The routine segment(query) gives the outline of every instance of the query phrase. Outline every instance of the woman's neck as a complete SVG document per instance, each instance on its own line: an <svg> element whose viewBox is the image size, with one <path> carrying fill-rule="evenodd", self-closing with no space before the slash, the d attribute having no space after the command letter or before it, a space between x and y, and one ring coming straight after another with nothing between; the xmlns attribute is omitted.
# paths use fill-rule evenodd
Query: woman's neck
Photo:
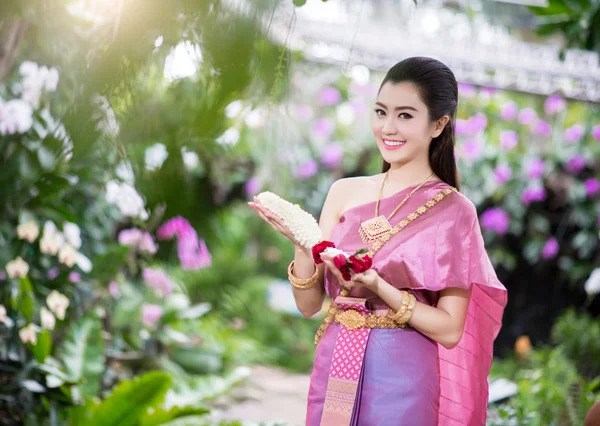
<svg viewBox="0 0 600 426"><path fill-rule="evenodd" d="M394 186L394 187L403 188L422 183L425 179L426 180L433 172L428 162L424 164L416 161L412 161L408 163L402 164L395 163L391 164L391 170L389 171L388 182ZM434 180L438 179L435 175L429 180Z"/></svg>

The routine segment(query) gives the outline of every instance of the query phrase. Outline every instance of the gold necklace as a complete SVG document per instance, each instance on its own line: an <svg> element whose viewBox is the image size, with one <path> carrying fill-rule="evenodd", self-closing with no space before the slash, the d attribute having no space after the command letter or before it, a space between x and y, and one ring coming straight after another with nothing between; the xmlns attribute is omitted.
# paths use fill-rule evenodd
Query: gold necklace
<svg viewBox="0 0 600 426"><path fill-rule="evenodd" d="M435 175L435 173L433 173L409 194L404 199L394 210L391 215L387 218L383 215L379 215L379 206L383 189L389 175L391 169L388 169L381 185L375 209L375 217L366 221L362 222L359 229L359 233L363 243L367 244L375 241L388 234L392 231L392 227L389 221L395 214L408 200L413 194Z"/></svg>

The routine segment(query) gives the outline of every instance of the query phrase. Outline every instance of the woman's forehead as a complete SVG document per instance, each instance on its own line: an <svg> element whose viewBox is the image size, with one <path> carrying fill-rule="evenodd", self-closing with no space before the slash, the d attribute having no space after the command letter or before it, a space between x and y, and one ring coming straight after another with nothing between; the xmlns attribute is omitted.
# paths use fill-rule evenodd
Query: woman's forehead
<svg viewBox="0 0 600 426"><path fill-rule="evenodd" d="M402 82L398 83L386 82L382 87L377 97L377 101L385 104L387 108L392 108L403 105L409 105L418 108L419 105L424 106L416 86L410 82Z"/></svg>

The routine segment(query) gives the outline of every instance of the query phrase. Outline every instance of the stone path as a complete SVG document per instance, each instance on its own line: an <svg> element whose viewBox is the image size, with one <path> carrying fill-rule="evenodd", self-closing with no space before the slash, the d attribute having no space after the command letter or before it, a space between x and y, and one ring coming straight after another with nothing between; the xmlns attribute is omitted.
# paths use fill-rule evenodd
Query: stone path
<svg viewBox="0 0 600 426"><path fill-rule="evenodd" d="M306 398L309 386L309 375L294 374L275 367L259 366L252 366L252 376L243 384L235 388L231 394L219 399L212 404L213 412L216 419L239 420L263 423L279 424L289 426L301 426L305 425Z"/></svg>

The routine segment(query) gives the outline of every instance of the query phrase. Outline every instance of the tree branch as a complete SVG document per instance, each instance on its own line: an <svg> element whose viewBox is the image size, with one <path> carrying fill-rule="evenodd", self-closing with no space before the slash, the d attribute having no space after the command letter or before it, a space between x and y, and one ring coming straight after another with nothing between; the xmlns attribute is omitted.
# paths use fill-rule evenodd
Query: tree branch
<svg viewBox="0 0 600 426"><path fill-rule="evenodd" d="M29 23L22 19L5 19L0 22L0 83L3 82L11 70L15 61L18 47L26 32Z"/></svg>

